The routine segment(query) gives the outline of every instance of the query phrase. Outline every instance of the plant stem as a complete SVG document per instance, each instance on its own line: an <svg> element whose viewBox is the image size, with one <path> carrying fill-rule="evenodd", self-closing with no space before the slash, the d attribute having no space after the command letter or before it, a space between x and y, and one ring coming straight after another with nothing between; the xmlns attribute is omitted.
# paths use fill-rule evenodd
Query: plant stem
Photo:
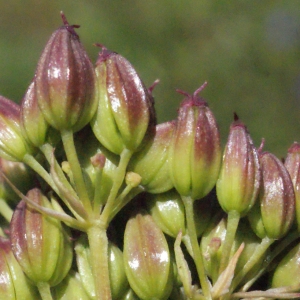
<svg viewBox="0 0 300 300"><path fill-rule="evenodd" d="M87 230L87 233L89 242L91 257L91 263L95 286L95 290L96 296L95 300L112 300L111 294L109 273L108 256L108 240L105 228L98 223L96 223Z"/></svg>
<svg viewBox="0 0 300 300"><path fill-rule="evenodd" d="M11 220L11 216L12 218L13 211L10 206L9 206L5 200L0 198L0 213L9 223Z"/></svg>
<svg viewBox="0 0 300 300"><path fill-rule="evenodd" d="M236 211L229 211L227 221L226 235L222 251L219 274L221 274L225 269L230 259L230 256L232 247L235 237L240 218L240 214Z"/></svg>
<svg viewBox="0 0 300 300"><path fill-rule="evenodd" d="M29 166L31 168L46 181L51 188L57 193L58 193L58 190L55 184L50 175L44 168L32 155L28 154L26 154L23 159L23 162Z"/></svg>
<svg viewBox="0 0 300 300"><path fill-rule="evenodd" d="M231 288L232 292L236 288L251 269L261 258L270 246L274 241L274 239L271 239L267 237L264 237L261 243L256 247L255 251L243 268L235 277L232 282Z"/></svg>
<svg viewBox="0 0 300 300"><path fill-rule="evenodd" d="M210 300L211 298L209 282L205 272L202 253L201 254L200 248L198 242L196 231L194 217L194 211L193 202L194 202L192 198L188 196L182 196L182 198L185 208L186 218L187 224L188 234L190 237L191 244L193 253L193 259L196 265L197 270L202 290L205 297L205 299Z"/></svg>
<svg viewBox="0 0 300 300"><path fill-rule="evenodd" d="M124 149L121 154L120 157L120 161L116 171L116 173L113 180L114 180L111 190L106 203L103 211L101 215L101 220L104 224L108 225L109 220L111 219L110 217L115 205L115 200L118 194L120 188L124 180L127 166L132 155L132 151L128 150L129 149Z"/></svg>
<svg viewBox="0 0 300 300"><path fill-rule="evenodd" d="M38 284L37 282L37 287L40 294L42 300L53 300L53 298L51 294L50 287L49 283L47 282L39 282Z"/></svg>
<svg viewBox="0 0 300 300"><path fill-rule="evenodd" d="M81 168L76 151L75 145L74 142L74 138L72 130L62 130L61 133L62 140L65 151L73 176L76 188L76 190L81 201L85 209L88 213L89 214L91 214L92 210L91 202L89 198L85 182L83 176Z"/></svg>

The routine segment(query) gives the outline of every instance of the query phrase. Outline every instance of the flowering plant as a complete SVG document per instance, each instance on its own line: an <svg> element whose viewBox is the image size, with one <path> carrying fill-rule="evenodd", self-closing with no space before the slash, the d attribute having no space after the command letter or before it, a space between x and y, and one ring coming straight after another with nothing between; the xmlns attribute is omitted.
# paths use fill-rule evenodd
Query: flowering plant
<svg viewBox="0 0 300 300"><path fill-rule="evenodd" d="M269 152L263 152L263 144L256 148L246 127L235 113L224 152L221 147L217 122L207 103L199 94L205 88L206 82L192 94L178 90L185 97L180 106L177 119L157 125L152 93L155 83L150 88L146 87L134 68L124 57L101 46L101 51L94 67L80 41L75 29L80 26L70 25L62 12L63 25L52 34L41 56L33 79L19 105L0 95L0 126L1 186L0 211L2 218L0 245L0 299L83 299L109 300L114 299L237 299L300 298L299 229L300 215L299 200L300 144L292 144L284 163Z"/></svg>

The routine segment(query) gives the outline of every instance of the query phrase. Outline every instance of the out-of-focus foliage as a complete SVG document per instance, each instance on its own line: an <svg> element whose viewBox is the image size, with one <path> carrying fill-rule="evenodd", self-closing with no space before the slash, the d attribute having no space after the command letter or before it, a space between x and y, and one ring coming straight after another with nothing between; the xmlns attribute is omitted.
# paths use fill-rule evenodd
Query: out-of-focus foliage
<svg viewBox="0 0 300 300"><path fill-rule="evenodd" d="M25 0L0 1L0 94L18 102L22 97L33 76L37 61L46 42L52 32L62 24L58 11L63 10L71 24L80 24L79 34L92 60L96 60L99 49L93 47L93 43L100 43L126 57L135 67L149 87L157 77L161 81L154 91L159 122L174 119L182 96L175 93L176 87L191 93L207 79L209 85L201 95L206 98L220 125L222 140L226 140L233 113L236 112L249 129L257 146L262 137L266 138L266 149L284 157L287 150L294 140L300 140L300 1L266 0L262 1L232 0L154 0L150 1L134 0L63 0Z"/></svg>

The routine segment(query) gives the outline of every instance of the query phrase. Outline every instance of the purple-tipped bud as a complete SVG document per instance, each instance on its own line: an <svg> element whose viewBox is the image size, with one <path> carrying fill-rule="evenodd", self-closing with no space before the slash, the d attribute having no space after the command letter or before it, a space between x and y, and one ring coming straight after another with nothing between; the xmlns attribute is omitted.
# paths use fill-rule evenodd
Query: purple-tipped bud
<svg viewBox="0 0 300 300"><path fill-rule="evenodd" d="M36 300L41 298L38 295L37 290L30 284L28 280L14 256L11 250L10 241L1 237L0 238L0 299L9 299L16 300L20 299L27 300Z"/></svg>
<svg viewBox="0 0 300 300"><path fill-rule="evenodd" d="M201 98L196 95L202 87L192 95L187 95L179 109L177 122L169 150L169 159L170 175L174 185L178 192L184 196L190 196L194 199L202 198L208 194L215 185L219 171L221 155L219 132L214 115L208 107L206 102Z"/></svg>
<svg viewBox="0 0 300 300"><path fill-rule="evenodd" d="M50 38L39 60L36 72L36 88L38 104L46 120L51 126L60 131L72 129L74 131L78 131L88 123L94 115L97 106L95 94L95 81L94 68L75 31L74 28L79 26L70 26L62 14L64 25L55 31Z"/></svg>
<svg viewBox="0 0 300 300"><path fill-rule="evenodd" d="M22 161L24 157L27 153L32 153L32 148L26 141L22 134L20 123L20 106L0 95L0 156L8 160L15 161Z"/></svg>
<svg viewBox="0 0 300 300"><path fill-rule="evenodd" d="M124 240L124 255L125 269L128 280L131 287L140 299L167 299L171 292L173 275L172 271L172 267L168 245L164 235L160 229L156 224L150 215L144 215L140 213L128 221L125 229Z"/></svg>
<svg viewBox="0 0 300 300"><path fill-rule="evenodd" d="M72 246L66 232L59 221L49 217L45 216L31 208L22 200L18 205L14 212L11 222L10 228L11 234L11 244L12 250L21 267L30 280L36 284L43 282L47 282L50 286L54 286L61 282L70 270L73 255ZM49 202L47 198L37 189L31 189L26 196L39 205L53 210L53 204Z"/></svg>
<svg viewBox="0 0 300 300"><path fill-rule="evenodd" d="M98 92L98 110L92 122L92 128L98 140L108 149L115 154L119 154L126 148L132 151L137 151L145 137L153 131L155 123L153 103L152 97L131 64L125 58L118 54L104 48L100 54L96 66L96 72Z"/></svg>
<svg viewBox="0 0 300 300"><path fill-rule="evenodd" d="M49 126L44 117L38 105L35 86L35 81L33 80L29 86L21 103L21 113L20 120L22 131L24 135L34 146L39 147L45 143L48 130Z"/></svg>
<svg viewBox="0 0 300 300"><path fill-rule="evenodd" d="M243 216L251 209L255 202L258 194L261 176L257 149L254 146L250 136L245 126L239 120L235 120L231 126L229 135L223 157L223 161L216 188L218 200L223 210L227 213L230 211L237 211Z"/></svg>
<svg viewBox="0 0 300 300"><path fill-rule="evenodd" d="M162 193L170 190L173 186L169 173L168 158L168 150L172 136L173 130L175 126L175 122L168 122L161 124L157 125L154 138L148 141L144 148L133 156L130 162L129 169L141 175L142 179L141 183L145 188L147 192L152 193Z"/></svg>
<svg viewBox="0 0 300 300"><path fill-rule="evenodd" d="M295 195L295 200L296 200L295 204L296 212L296 221L298 229L299 232L300 230L300 144L295 142L288 150L288 153L285 161L284 164L289 173L293 183Z"/></svg>
<svg viewBox="0 0 300 300"><path fill-rule="evenodd" d="M261 238L268 237L272 239L279 239L287 233L293 223L295 214L295 195L292 181L287 170L281 161L271 153L267 152L264 152L259 155L262 175L262 182L259 195L258 202L248 214L248 218L251 226L255 233Z"/></svg>

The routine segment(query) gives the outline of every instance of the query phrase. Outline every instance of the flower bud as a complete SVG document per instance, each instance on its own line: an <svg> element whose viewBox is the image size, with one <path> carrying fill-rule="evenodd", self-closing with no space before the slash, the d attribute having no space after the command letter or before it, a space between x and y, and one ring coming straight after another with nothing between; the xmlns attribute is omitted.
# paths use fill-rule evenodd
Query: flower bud
<svg viewBox="0 0 300 300"><path fill-rule="evenodd" d="M14 256L11 250L10 241L1 237L0 238L0 294L0 300L32 300L39 299L37 291L29 282L28 280Z"/></svg>
<svg viewBox="0 0 300 300"><path fill-rule="evenodd" d="M167 299L172 289L172 267L168 245L164 235L151 216L139 213L128 221L125 229L124 238L124 260L126 273L130 286L140 299Z"/></svg>
<svg viewBox="0 0 300 300"><path fill-rule="evenodd" d="M254 146L250 136L247 131L246 127L237 119L232 124L223 157L223 161L216 187L218 200L223 210L227 213L230 211L237 211L242 216L246 214L252 207L256 201L259 189L261 175L257 150Z"/></svg>
<svg viewBox="0 0 300 300"><path fill-rule="evenodd" d="M35 86L35 81L33 80L29 86L23 99L21 103L21 114L20 118L21 126L23 134L34 146L38 147L44 144L46 140L46 136L48 131L49 126L44 117L38 105Z"/></svg>
<svg viewBox="0 0 300 300"><path fill-rule="evenodd" d="M272 278L271 285L274 288L278 287L291 286L298 286L300 282L300 243L293 248L293 249L288 252L278 264L275 270Z"/></svg>
<svg viewBox="0 0 300 300"><path fill-rule="evenodd" d="M138 150L145 136L153 132L155 120L152 95L151 96L133 67L125 58L118 54L103 48L96 64L96 84L98 88L98 110L91 124L96 137L107 149L116 154L120 154L122 150L126 148L134 152Z"/></svg>
<svg viewBox="0 0 300 300"><path fill-rule="evenodd" d="M0 157L0 171L1 169L0 178L0 198L1 198L9 202L17 203L19 201L19 197L8 183L3 177L2 173L9 179L17 189L23 193L26 193L29 189L33 187L34 182L34 178L33 174L27 167L24 163L20 162L14 162L6 160Z"/></svg>
<svg viewBox="0 0 300 300"><path fill-rule="evenodd" d="M187 97L182 103L179 109L178 118L172 139L169 151L169 159L170 175L174 185L178 192L184 196L189 196L195 199L202 198L208 194L216 183L220 165L221 154L219 133L217 125L214 117L206 102L196 94L204 87L200 87L193 95L187 95Z"/></svg>
<svg viewBox="0 0 300 300"><path fill-rule="evenodd" d="M67 275L65 279L58 285L53 288L53 290L52 294L54 295L54 299L59 300L72 300L76 299L81 300L89 300L91 299L87 294L84 288L83 287L79 274L74 272L71 272L71 273Z"/></svg>
<svg viewBox="0 0 300 300"><path fill-rule="evenodd" d="M172 190L165 193L159 194L149 195L149 199L147 199L147 206L149 207L150 213L155 222L160 228L163 232L174 238L176 238L180 230L184 236L186 232L186 227L185 212L184 205L179 194L174 190ZM203 232L207 224L210 219L210 202L206 201L194 201L194 216L197 235L199 237Z"/></svg>
<svg viewBox="0 0 300 300"><path fill-rule="evenodd" d="M133 291L134 290L130 289L119 299L122 300L139 300L139 299Z"/></svg>
<svg viewBox="0 0 300 300"><path fill-rule="evenodd" d="M72 247L66 232L59 221L47 216L41 214L30 207L22 200L18 205L13 215L10 226L11 236L11 244L12 250L21 267L30 280L36 284L43 282L47 282L51 286L55 286L63 280L69 271L72 263ZM47 198L37 189L32 189L27 193L27 197L39 205L53 210L53 204L49 202Z"/></svg>
<svg viewBox="0 0 300 300"><path fill-rule="evenodd" d="M294 187L295 197L296 221L298 229L299 232L300 230L300 144L295 142L289 149L288 152L286 159L284 163L284 164L290 175Z"/></svg>
<svg viewBox="0 0 300 300"><path fill-rule="evenodd" d="M108 260L110 281L111 287L112 299L119 299L125 293L128 288L128 283L127 278L125 272L123 260L123 253L118 247L111 243L109 243L108 248L109 262ZM94 280L92 274L92 267L90 259L90 251L86 237L82 236L77 242L75 248L77 264L81 280L84 287L90 298L93 299L95 298L95 289Z"/></svg>
<svg viewBox="0 0 300 300"><path fill-rule="evenodd" d="M95 94L95 78L93 65L79 40L79 38L74 29L76 25L70 26L63 14L62 16L64 25L54 32L47 43L38 63L36 74L36 94L39 106L46 120L51 126L60 131L72 129L74 131L78 131L88 123L94 115L97 106Z"/></svg>
<svg viewBox="0 0 300 300"><path fill-rule="evenodd" d="M31 147L25 140L22 134L20 124L20 107L16 104L10 100L0 95L0 156L8 160L15 161L22 161L26 153L31 153L33 149Z"/></svg>
<svg viewBox="0 0 300 300"><path fill-rule="evenodd" d="M144 186L146 191L150 193L162 193L170 190L173 186L169 173L168 158L168 150L173 131L176 122L165 122L167 123L160 124L156 126L156 130L154 138L148 141L144 148L133 156L130 162L129 169L141 175L142 179L141 185Z"/></svg>
<svg viewBox="0 0 300 300"><path fill-rule="evenodd" d="M279 239L287 233L293 223L295 212L295 196L292 182L288 172L281 161L272 154L268 152L264 152L259 155L262 175L262 182L258 199L258 202L248 214L248 218L251 226L255 233L261 238L268 237L272 239Z"/></svg>

